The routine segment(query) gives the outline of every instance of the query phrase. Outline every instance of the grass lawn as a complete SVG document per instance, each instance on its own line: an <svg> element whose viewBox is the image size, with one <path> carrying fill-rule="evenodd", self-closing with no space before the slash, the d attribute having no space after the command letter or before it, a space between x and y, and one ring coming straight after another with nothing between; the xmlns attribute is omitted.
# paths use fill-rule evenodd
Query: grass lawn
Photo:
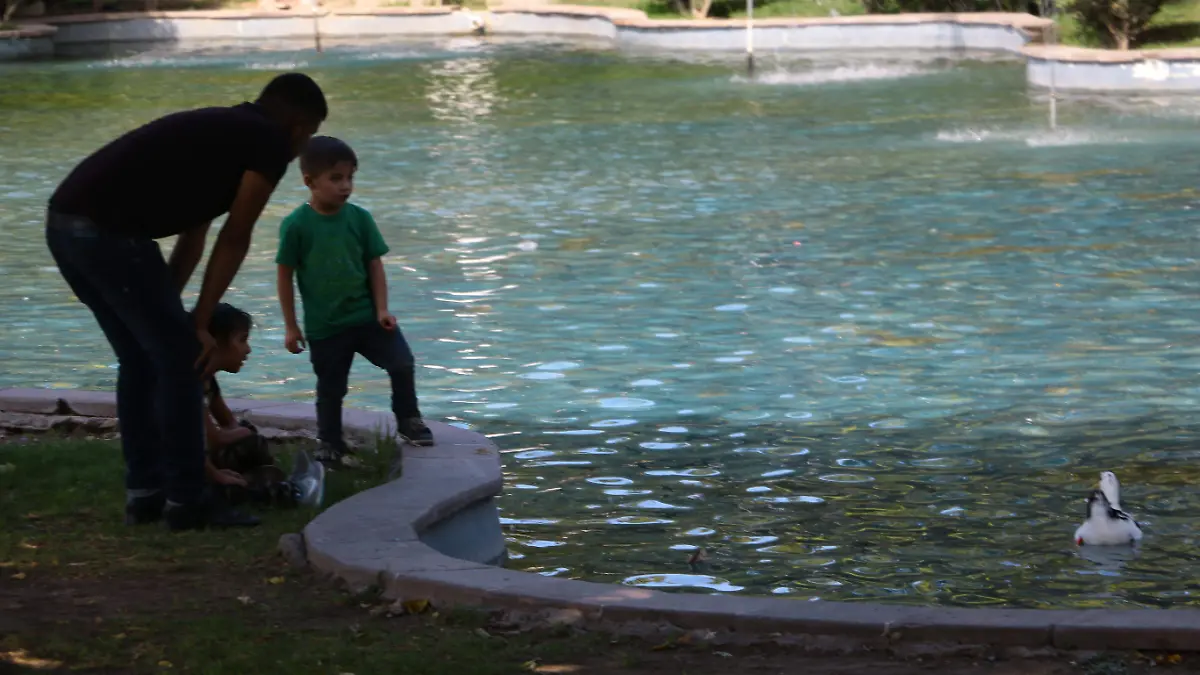
<svg viewBox="0 0 1200 675"><path fill-rule="evenodd" d="M280 534L298 531L313 514L301 511L267 512L262 528L171 535L159 526L128 527L122 524L122 464L117 444L111 441L42 439L30 442L0 444L0 673L225 673L241 675L388 674L625 673L643 675L670 673L753 673L895 675L937 672L941 675L1041 675L1073 673L1119 675L1152 671L1146 657L1102 657L1078 665L1063 658L1001 662L959 657L904 661L884 655L821 657L772 649L668 643L579 632L516 631L483 612L429 608L420 614L388 617L379 597L347 595L308 572L288 567L275 550ZM392 449L385 446L359 470L329 475L328 504L384 479ZM1200 672L1200 658L1172 666L1154 672Z"/></svg>

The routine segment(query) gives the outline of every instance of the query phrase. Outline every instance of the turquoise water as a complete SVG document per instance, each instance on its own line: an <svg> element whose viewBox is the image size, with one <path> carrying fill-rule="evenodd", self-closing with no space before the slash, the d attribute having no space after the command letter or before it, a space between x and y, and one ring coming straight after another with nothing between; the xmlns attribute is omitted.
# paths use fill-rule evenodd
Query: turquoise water
<svg viewBox="0 0 1200 675"><path fill-rule="evenodd" d="M42 203L75 160L119 132L174 108L242 101L278 70L303 67L327 88L333 112L325 131L349 140L362 157L356 201L373 210L393 251L387 262L393 306L423 365L419 385L426 416L480 429L504 446L508 489L502 500L515 567L552 575L704 592L773 593L796 598L1019 606L1174 606L1194 603L1191 576L1200 383L1200 290L1194 210L1199 99L1192 97L1075 97L1061 102L1059 131L1047 129L1045 99L1026 89L1019 61L892 54L855 58L765 56L759 80L742 78L737 58L618 53L603 47L450 40L433 42L336 44L320 57L299 44L248 54L235 46L183 52L157 48L52 63L0 65L1 274L0 386L112 388L114 359L90 315L70 297L43 247ZM222 382L231 395L311 401L313 380L306 358L285 353L271 267L279 220L305 197L294 167L271 203L229 300L251 311L259 324L248 369ZM1115 470L1125 485L1124 503L1144 524L1146 539L1138 555L1081 556L1070 540L1100 470ZM387 380L358 362L349 403L385 409Z"/></svg>

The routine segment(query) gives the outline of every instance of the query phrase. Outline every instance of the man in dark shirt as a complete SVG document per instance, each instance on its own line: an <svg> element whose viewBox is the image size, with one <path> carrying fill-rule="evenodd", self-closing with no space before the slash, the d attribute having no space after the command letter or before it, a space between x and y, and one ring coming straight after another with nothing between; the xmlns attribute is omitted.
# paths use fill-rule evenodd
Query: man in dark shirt
<svg viewBox="0 0 1200 675"><path fill-rule="evenodd" d="M320 87L306 75L288 72L271 80L254 103L198 109L167 115L123 135L83 160L63 181L48 201L46 240L61 273L79 300L90 308L118 357L117 408L127 475L126 521L132 524L165 519L170 530L257 524L258 520L220 505L205 484L202 380L213 374L207 358L215 343L207 328L213 311L239 269L249 247L253 226L289 165L327 116L327 105ZM185 311L180 296L204 252L205 239L212 220L225 213L229 214L216 240L192 316ZM169 261L164 260L156 239L179 235Z"/></svg>

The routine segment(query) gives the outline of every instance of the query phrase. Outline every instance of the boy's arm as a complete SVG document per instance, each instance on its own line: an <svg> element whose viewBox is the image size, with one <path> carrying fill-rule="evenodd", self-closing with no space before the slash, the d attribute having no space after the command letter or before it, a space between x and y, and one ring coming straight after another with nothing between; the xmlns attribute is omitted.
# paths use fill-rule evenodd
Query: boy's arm
<svg viewBox="0 0 1200 675"><path fill-rule="evenodd" d="M383 265L382 258L389 250L372 216L364 209L361 232L364 240L364 250L367 261L369 282L378 322L389 331L395 328L396 322L388 308L388 294L386 274Z"/></svg>
<svg viewBox="0 0 1200 675"><path fill-rule="evenodd" d="M210 398L210 408L211 418L214 418L216 423L220 428L225 429L233 428L237 427L237 421L232 412L228 407L219 391L214 391Z"/></svg>
<svg viewBox="0 0 1200 675"><path fill-rule="evenodd" d="M389 314L388 307L388 293L386 275L381 258L377 257L370 260L368 264L368 272L372 296L377 315L380 319Z"/></svg>
<svg viewBox="0 0 1200 675"><path fill-rule="evenodd" d="M285 346L289 352L296 354L300 353L305 345L305 341L296 318L295 308L294 277L294 268L282 263L277 265L277 294L279 298L281 310L285 324Z"/></svg>
<svg viewBox="0 0 1200 675"><path fill-rule="evenodd" d="M201 289L193 314L194 327L202 350L196 362L197 368L202 368L202 376L208 377L214 370L208 357L215 343L207 328L216 305L224 294L238 271L250 246L253 228L277 184L257 171L246 171L231 206L228 217L218 236L206 269Z"/></svg>
<svg viewBox="0 0 1200 675"><path fill-rule="evenodd" d="M203 257L206 235L211 225L210 221L180 233L172 250L169 262L169 268L176 285L178 292L182 293L201 258Z"/></svg>

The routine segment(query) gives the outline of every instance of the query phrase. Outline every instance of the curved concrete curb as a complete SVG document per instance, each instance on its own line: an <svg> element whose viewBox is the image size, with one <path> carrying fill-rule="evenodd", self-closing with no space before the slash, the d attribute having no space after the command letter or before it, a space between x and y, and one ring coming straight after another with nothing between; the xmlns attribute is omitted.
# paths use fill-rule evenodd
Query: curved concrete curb
<svg viewBox="0 0 1200 675"><path fill-rule="evenodd" d="M888 647L924 643L1055 648L1069 650L1153 650L1200 651L1200 610L1034 610L937 608L670 593L540 576L444 555L422 541L421 534L472 505L497 495L502 487L498 448L478 434L439 424L433 429L439 445L431 448L403 448L403 477L330 506L304 529L304 546L310 566L359 588L377 583L388 598L424 598L439 603L509 608L577 610L585 619L624 622L666 622L681 628L736 631L740 633L832 637L864 647ZM65 413L102 416L116 414L111 393L51 390L0 390L0 411L46 414ZM311 425L312 406L258 401L237 401L234 407L261 422L281 428ZM388 429L387 414L348 410L346 425L366 434Z"/></svg>
<svg viewBox="0 0 1200 675"><path fill-rule="evenodd" d="M1029 45L1021 50L1026 59L1027 81L1035 86L1084 91L1194 91L1200 89L1200 48L1169 49L1145 51L1119 51L1043 45Z"/></svg>

